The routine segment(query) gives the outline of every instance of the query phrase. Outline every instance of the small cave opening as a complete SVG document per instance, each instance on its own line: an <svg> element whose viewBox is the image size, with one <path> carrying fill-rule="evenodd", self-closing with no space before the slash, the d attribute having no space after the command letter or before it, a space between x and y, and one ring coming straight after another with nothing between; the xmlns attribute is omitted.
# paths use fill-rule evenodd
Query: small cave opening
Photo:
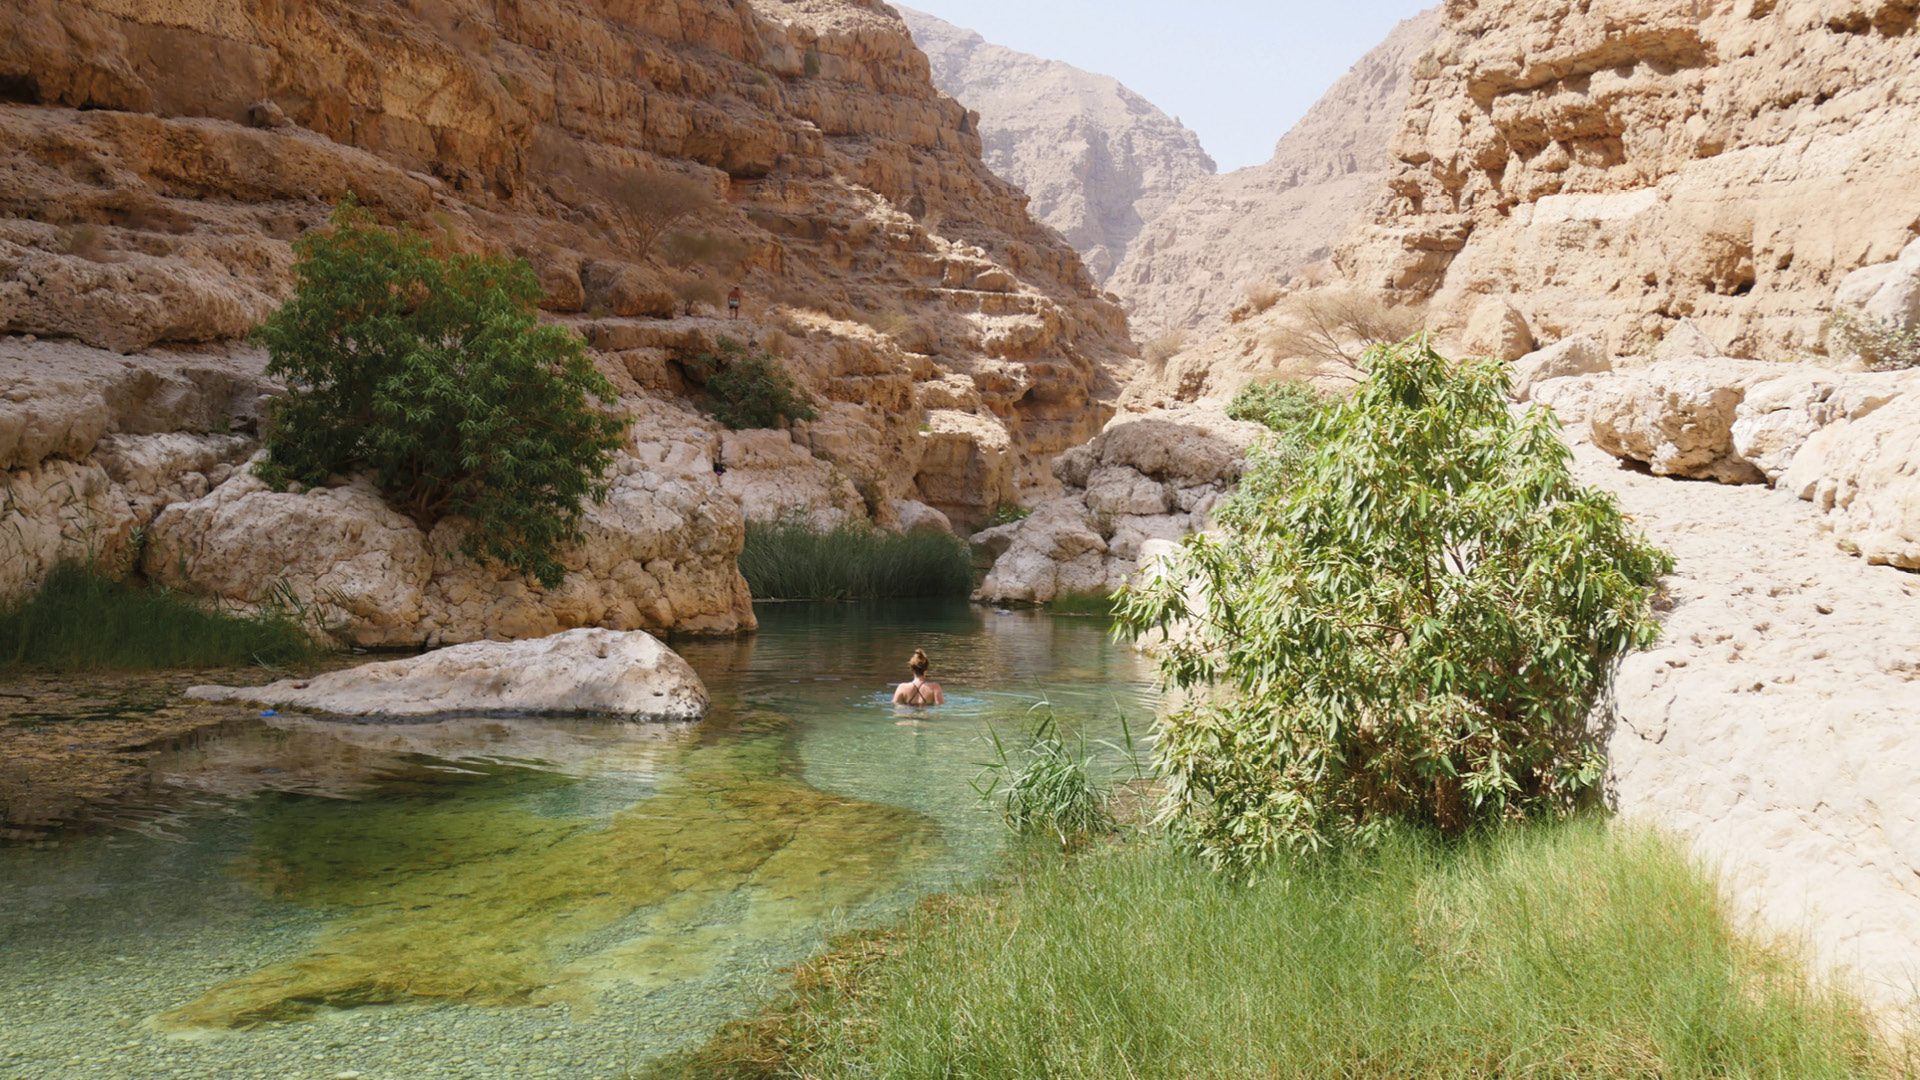
<svg viewBox="0 0 1920 1080"><path fill-rule="evenodd" d="M38 105L43 103L43 96L37 80L26 74L0 74L0 102L16 104Z"/></svg>

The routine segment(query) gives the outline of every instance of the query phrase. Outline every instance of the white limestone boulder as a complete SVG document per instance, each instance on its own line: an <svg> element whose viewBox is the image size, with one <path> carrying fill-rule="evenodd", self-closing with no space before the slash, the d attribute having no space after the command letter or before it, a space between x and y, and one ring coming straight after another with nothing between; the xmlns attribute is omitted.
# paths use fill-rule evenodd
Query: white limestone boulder
<svg viewBox="0 0 1920 1080"><path fill-rule="evenodd" d="M902 533L931 532L953 534L953 526L946 514L924 503L914 500L897 499L888 501L888 509L893 528Z"/></svg>
<svg viewBox="0 0 1920 1080"><path fill-rule="evenodd" d="M427 534L413 520L393 510L365 476L302 492L274 492L245 466L204 497L168 506L150 527L142 568L152 580L247 609L290 598L327 632L360 645L390 647L536 637L585 626L724 634L755 626L748 589L736 566L745 531L740 509L721 489L700 446L671 441L638 445L615 458L607 476L607 499L584 507L580 541L558 553L565 574L557 587L547 588L506 567L473 561L458 551L469 523L446 518Z"/></svg>
<svg viewBox="0 0 1920 1080"><path fill-rule="evenodd" d="M1847 275L1835 291L1834 308L1854 311L1897 329L1910 329L1920 325L1920 238L1907 244L1895 260L1860 268Z"/></svg>
<svg viewBox="0 0 1920 1080"><path fill-rule="evenodd" d="M8 600L37 589L54 568L63 562L82 562L117 576L131 560L133 530L137 522L99 464L50 458L31 467L0 471L0 600Z"/></svg>
<svg viewBox="0 0 1920 1080"><path fill-rule="evenodd" d="M1603 344L1594 337L1582 335L1561 340L1543 349L1528 353L1513 361L1510 367L1512 378L1512 396L1519 401L1529 401L1536 385L1549 380L1608 371L1612 368L1612 358Z"/></svg>
<svg viewBox="0 0 1920 1080"><path fill-rule="evenodd" d="M1829 425L1810 435L1781 477L1778 486L1814 504L1824 515L1821 524L1832 532L1840 546L1865 558L1869 562L1920 571L1920 394L1907 394L1859 418Z"/></svg>
<svg viewBox="0 0 1920 1080"><path fill-rule="evenodd" d="M1066 495L1046 501L1020 522L975 534L973 541L995 555L997 560L974 597L983 601L1046 603L1070 594L1112 592L1134 575L1141 551L1155 541L1176 541L1204 524L1210 511L1239 477L1247 451L1267 432L1260 425L1229 419L1217 405L1194 405L1174 410L1118 417L1093 441L1060 454L1053 463L1053 473L1067 489Z"/></svg>
<svg viewBox="0 0 1920 1080"><path fill-rule="evenodd" d="M1813 433L1829 425L1858 419L1906 393L1920 391L1920 376L1888 372L1838 372L1824 368L1798 367L1776 378L1757 383L1746 390L1730 432L1735 453L1759 468L1769 482L1777 482Z"/></svg>
<svg viewBox="0 0 1920 1080"><path fill-rule="evenodd" d="M709 694L690 665L649 633L585 628L527 641L469 643L402 660L369 664L316 676L309 680L285 680L259 687L191 687L187 696L208 701L239 701L339 715L421 719L454 716L504 716L538 714L589 714L658 721L694 721L706 714Z"/></svg>
<svg viewBox="0 0 1920 1080"><path fill-rule="evenodd" d="M1738 408L1749 386L1783 374L1782 365L1720 357L1663 362L1596 381L1590 405L1590 426L1593 443L1614 456L1645 463L1655 475L1715 480L1724 483L1756 483L1765 479L1761 470L1735 452L1732 430Z"/></svg>
<svg viewBox="0 0 1920 1080"><path fill-rule="evenodd" d="M150 523L166 506L202 497L229 478L237 467L256 451L256 441L245 435L172 432L148 435L109 434L94 447L93 459L105 470L140 525Z"/></svg>
<svg viewBox="0 0 1920 1080"><path fill-rule="evenodd" d="M204 497L174 504L160 513L148 530L142 570L156 583L221 600L243 610L291 599L307 609L318 625L365 646L416 644L413 629L425 616L425 590L435 563L425 534L408 518L388 507L369 477L301 492L271 490L247 465Z"/></svg>
<svg viewBox="0 0 1920 1080"><path fill-rule="evenodd" d="M829 463L813 456L808 449L795 443L788 432L777 428L725 432L721 437L722 488L738 502L747 521L764 522L799 519L817 529L828 530L852 521L865 521L867 514L857 489Z"/></svg>
<svg viewBox="0 0 1920 1080"><path fill-rule="evenodd" d="M1534 349L1535 339L1523 315L1508 302L1498 297L1485 297L1473 308L1462 334L1462 343L1470 353L1479 356L1488 356L1501 361L1515 361Z"/></svg>

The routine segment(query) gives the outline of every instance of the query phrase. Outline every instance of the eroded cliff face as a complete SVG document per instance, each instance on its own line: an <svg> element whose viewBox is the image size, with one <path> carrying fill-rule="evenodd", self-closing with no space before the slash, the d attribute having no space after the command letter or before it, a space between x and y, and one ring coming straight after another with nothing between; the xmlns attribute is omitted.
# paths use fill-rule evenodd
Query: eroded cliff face
<svg viewBox="0 0 1920 1080"><path fill-rule="evenodd" d="M1054 486L1047 459L1099 431L1131 348L1120 309L1102 299L1075 253L1026 215L1023 195L987 170L967 110L938 92L899 18L874 0L680 0L496 5L477 1L202 5L14 0L0 59L0 327L0 461L10 499L0 536L22 537L0 589L29 587L54 559L122 551L186 585L251 603L272 570L356 637L385 644L531 634L584 624L725 631L752 623L733 558L745 512L893 520L928 503L963 525L983 520L995 504ZM354 483L298 498L253 490L243 463L257 429L265 359L242 339L289 290L292 242L350 191L384 220L430 229L452 247L522 254L540 271L550 313L580 330L636 420L608 505L596 509L566 585L551 593L460 562L447 537L357 511ZM684 360L724 336L753 340L783 355L821 414L787 432L728 434L700 415ZM673 174L709 187L715 204L675 226L696 241L687 259L648 253L602 193L611 179ZM190 434L193 446L144 447L148 492L111 476L103 439ZM320 563L391 577L397 602L351 591ZM721 319L716 296L736 282L747 292L743 319ZM313 574L272 555L296 543L319 549Z"/></svg>
<svg viewBox="0 0 1920 1080"><path fill-rule="evenodd" d="M1413 59L1431 45L1441 22L1437 8L1405 21L1340 79L1278 143L1269 162L1190 183L1160 215L1150 220L1107 285L1125 302L1143 338L1178 330L1210 331L1223 326L1248 285L1283 282L1306 266L1325 259L1373 201L1388 167L1388 148L1407 103Z"/></svg>
<svg viewBox="0 0 1920 1080"><path fill-rule="evenodd" d="M1117 80L989 43L980 35L926 14L900 7L916 42L931 60L935 83L977 114L988 166L1030 194L1034 215L1066 237L1081 254L1095 277L1104 281L1127 256L1137 235L1189 185L1213 175L1216 167L1193 132Z"/></svg>
<svg viewBox="0 0 1920 1080"><path fill-rule="evenodd" d="M1641 0L1588 5L1555 0L1450 0L1442 38L1417 62L1410 102L1394 146L1390 174L1369 226L1337 255L1341 269L1365 287L1433 300L1440 321L1464 324L1480 296L1511 296L1542 341L1595 332L1613 354L1645 353L1684 326L1721 354L1772 358L1820 348L1823 322L1839 278L1857 266L1891 260L1920 225L1912 199L1920 181L1920 7L1908 0Z"/></svg>

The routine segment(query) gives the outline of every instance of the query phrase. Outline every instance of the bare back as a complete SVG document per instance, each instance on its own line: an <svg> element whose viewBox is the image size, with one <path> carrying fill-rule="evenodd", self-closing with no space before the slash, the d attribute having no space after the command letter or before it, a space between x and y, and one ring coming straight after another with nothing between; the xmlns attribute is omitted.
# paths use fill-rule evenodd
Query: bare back
<svg viewBox="0 0 1920 1080"><path fill-rule="evenodd" d="M897 705L916 706L927 706L944 704L944 696L940 683L917 679L898 685L893 696L893 703Z"/></svg>

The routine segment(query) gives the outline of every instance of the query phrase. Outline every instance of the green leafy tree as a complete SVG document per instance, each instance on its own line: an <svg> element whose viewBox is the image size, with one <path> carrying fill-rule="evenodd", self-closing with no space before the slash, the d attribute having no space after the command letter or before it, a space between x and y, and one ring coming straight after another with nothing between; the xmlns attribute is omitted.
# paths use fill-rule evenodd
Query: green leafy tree
<svg viewBox="0 0 1920 1080"><path fill-rule="evenodd" d="M538 278L523 260L467 255L438 256L427 239L409 230L382 229L351 199L336 210L330 226L296 242L295 293L256 333L270 354L269 373L285 381L289 392L272 407L260 476L275 487L319 484L336 474L369 470L390 502L425 527L449 515L470 519L462 550L473 558L497 561L552 588L563 576L558 549L578 539L584 498L605 499L604 475L628 422L594 405L614 402L613 388L593 367L577 334L537 319Z"/></svg>
<svg viewBox="0 0 1920 1080"><path fill-rule="evenodd" d="M1272 466L1285 476L1229 509L1219 536L1194 536L1157 579L1123 593L1120 617L1131 633L1170 629L1160 673L1181 702L1165 717L1157 749L1169 786L1168 814L1181 833L1217 866L1244 872L1285 853L1377 839L1396 821L1455 833L1495 820L1566 813L1600 782L1604 758L1587 716L1616 659L1657 636L1649 601L1670 560L1633 531L1609 496L1575 484L1551 414L1537 408L1518 420L1507 407L1507 375L1498 363L1453 365L1418 339L1371 352L1368 377L1349 400L1323 408L1309 426L1310 450Z"/></svg>
<svg viewBox="0 0 1920 1080"><path fill-rule="evenodd" d="M789 421L814 419L817 414L786 368L765 349L750 349L731 338L719 338L716 349L681 362L684 369L707 392L706 411L722 424L733 430L772 428Z"/></svg>

